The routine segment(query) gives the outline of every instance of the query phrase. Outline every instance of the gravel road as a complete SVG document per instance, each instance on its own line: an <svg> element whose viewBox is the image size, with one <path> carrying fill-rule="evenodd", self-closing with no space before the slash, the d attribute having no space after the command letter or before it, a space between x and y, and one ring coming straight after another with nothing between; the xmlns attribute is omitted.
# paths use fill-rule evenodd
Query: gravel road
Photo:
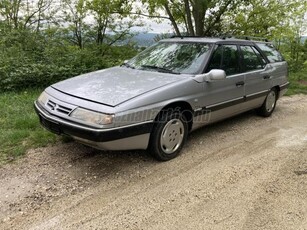
<svg viewBox="0 0 307 230"><path fill-rule="evenodd" d="M25 158L0 168L0 229L163 229L249 229L289 229L300 230L307 229L307 96L297 95L290 97L284 97L280 100L274 113L271 118L261 118L250 112L198 130L191 134L181 155L172 161L161 163L154 160L143 151L115 152L106 152L95 150L77 143L61 144L29 151Z"/></svg>

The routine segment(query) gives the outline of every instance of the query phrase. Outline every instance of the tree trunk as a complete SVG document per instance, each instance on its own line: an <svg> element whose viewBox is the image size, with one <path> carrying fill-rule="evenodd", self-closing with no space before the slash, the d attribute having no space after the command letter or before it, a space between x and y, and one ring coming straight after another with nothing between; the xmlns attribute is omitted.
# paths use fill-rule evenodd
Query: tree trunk
<svg viewBox="0 0 307 230"><path fill-rule="evenodd" d="M80 23L77 20L75 23L75 32L76 42L80 49L84 48L83 47L82 35L82 31Z"/></svg>
<svg viewBox="0 0 307 230"><path fill-rule="evenodd" d="M13 4L13 16L14 28L17 29L18 29L19 25L19 12L20 8L21 0L16 0L18 1L14 1Z"/></svg>
<svg viewBox="0 0 307 230"><path fill-rule="evenodd" d="M207 9L207 8L204 2L202 1L196 0L194 3L192 11L195 24L195 35L198 36L203 36L204 34L204 21L205 13Z"/></svg>
<svg viewBox="0 0 307 230"><path fill-rule="evenodd" d="M186 18L188 27L188 31L189 35L194 36L195 36L195 34L193 26L191 14L189 0L184 0L185 6Z"/></svg>
<svg viewBox="0 0 307 230"><path fill-rule="evenodd" d="M169 8L168 4L166 3L165 5L164 3L164 7L166 11L169 16L170 22L171 20L172 25L174 28L177 36L181 36L181 34L175 19L172 14L170 9Z"/></svg>

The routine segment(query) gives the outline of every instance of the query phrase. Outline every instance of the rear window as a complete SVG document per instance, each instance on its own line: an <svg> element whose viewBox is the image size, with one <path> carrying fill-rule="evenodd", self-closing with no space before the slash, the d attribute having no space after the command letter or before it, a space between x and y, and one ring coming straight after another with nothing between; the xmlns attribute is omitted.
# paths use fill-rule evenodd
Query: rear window
<svg viewBox="0 0 307 230"><path fill-rule="evenodd" d="M284 60L281 54L276 49L272 44L262 43L257 43L258 46L263 52L267 57L270 62L279 62L284 61Z"/></svg>

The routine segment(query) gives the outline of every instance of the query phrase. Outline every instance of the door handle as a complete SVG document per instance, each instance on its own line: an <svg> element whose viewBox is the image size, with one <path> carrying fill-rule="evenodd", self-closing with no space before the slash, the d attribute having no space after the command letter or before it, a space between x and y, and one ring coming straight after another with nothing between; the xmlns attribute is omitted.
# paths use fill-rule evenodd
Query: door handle
<svg viewBox="0 0 307 230"><path fill-rule="evenodd" d="M267 75L263 76L263 79L271 79L271 76L270 75Z"/></svg>
<svg viewBox="0 0 307 230"><path fill-rule="evenodd" d="M243 81L239 81L241 82L237 82L236 85L238 87L240 87L244 85L246 83Z"/></svg>

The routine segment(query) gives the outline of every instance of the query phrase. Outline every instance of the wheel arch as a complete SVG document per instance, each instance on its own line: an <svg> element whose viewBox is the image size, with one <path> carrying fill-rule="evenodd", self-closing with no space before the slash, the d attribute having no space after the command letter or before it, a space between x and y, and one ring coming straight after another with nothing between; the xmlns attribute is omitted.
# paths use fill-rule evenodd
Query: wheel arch
<svg viewBox="0 0 307 230"><path fill-rule="evenodd" d="M177 110L183 113L187 120L189 132L192 129L194 113L192 107L189 102L183 101L177 101L169 104L168 104L162 108L155 118L155 122L156 121L162 116L163 112L171 110Z"/></svg>
<svg viewBox="0 0 307 230"><path fill-rule="evenodd" d="M274 89L275 89L277 94L277 99L279 99L280 93L280 86L278 85L275 86L271 88Z"/></svg>

